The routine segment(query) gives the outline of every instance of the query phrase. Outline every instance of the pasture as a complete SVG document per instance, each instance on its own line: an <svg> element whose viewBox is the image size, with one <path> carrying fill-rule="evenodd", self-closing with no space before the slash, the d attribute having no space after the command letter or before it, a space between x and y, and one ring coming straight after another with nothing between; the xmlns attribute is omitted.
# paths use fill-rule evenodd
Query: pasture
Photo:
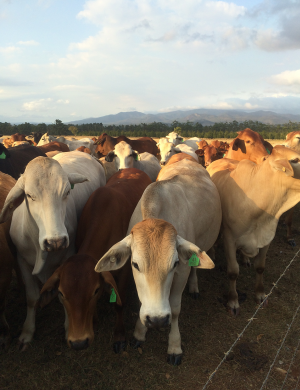
<svg viewBox="0 0 300 390"><path fill-rule="evenodd" d="M137 351L128 344L125 351L116 355L112 349L115 312L107 293L103 293L97 308L98 318L95 322L95 341L87 350L75 351L68 348L64 336L64 314L63 307L57 299L44 308L37 310L36 329L34 340L25 352L18 351L18 339L26 312L25 296L14 279L9 292L7 306L7 320L11 326L12 342L8 351L0 351L0 390L57 389L61 390L98 389L109 390L113 389L154 390L167 388L188 390L202 389L206 382L257 308L254 297L255 272L253 268L246 268L241 265L237 286L242 313L236 318L231 317L227 312L225 307L228 289L224 251L222 240L216 242L216 253L215 270L198 270L200 298L194 301L185 289L183 296L179 324L184 352L182 364L176 368L167 364L166 355L168 329L148 330L146 342ZM268 307L259 311L255 319L214 377L207 388L211 390L239 390L260 389L299 303L300 297L300 254L280 281L269 299ZM264 275L265 290L267 294L300 247L300 207L297 205L294 220L295 239L297 246L293 248L287 244L284 216L280 220L275 237L267 254L266 269ZM287 371L300 337L300 329L299 314L294 323L267 382L265 389L272 390L281 389L284 378L283 371ZM125 313L125 323L128 342L132 336L139 309L139 303L133 279L130 284L128 304ZM295 389L300 375L300 352L298 352L284 388L286 390ZM281 140L270 140L272 144L281 143Z"/></svg>

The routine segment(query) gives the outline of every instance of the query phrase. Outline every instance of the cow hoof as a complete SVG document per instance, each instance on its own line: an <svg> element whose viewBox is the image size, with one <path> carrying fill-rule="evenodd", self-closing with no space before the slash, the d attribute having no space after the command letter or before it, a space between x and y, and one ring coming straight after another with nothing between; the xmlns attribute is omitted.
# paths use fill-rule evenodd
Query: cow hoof
<svg viewBox="0 0 300 390"><path fill-rule="evenodd" d="M265 308L268 306L268 299L266 299L263 304L262 307ZM261 298L257 300L257 303L260 304L263 302L264 298Z"/></svg>
<svg viewBox="0 0 300 390"><path fill-rule="evenodd" d="M237 317L240 313L240 308L234 308L228 307L227 310L233 317Z"/></svg>
<svg viewBox="0 0 300 390"><path fill-rule="evenodd" d="M130 346L134 348L135 349L136 349L142 346L143 342L138 340L137 339L133 337L130 341Z"/></svg>
<svg viewBox="0 0 300 390"><path fill-rule="evenodd" d="M191 297L192 298L196 300L199 298L199 293L197 292L192 292L194 293L189 293Z"/></svg>
<svg viewBox="0 0 300 390"><path fill-rule="evenodd" d="M117 354L124 350L125 350L126 346L126 342L124 341L116 341L118 342L114 342L113 347L114 352Z"/></svg>
<svg viewBox="0 0 300 390"><path fill-rule="evenodd" d="M295 247L296 245L296 243L294 239L288 239L288 243L290 246Z"/></svg>
<svg viewBox="0 0 300 390"><path fill-rule="evenodd" d="M171 365L176 366L180 365L182 360L182 354L168 354L167 357L167 363Z"/></svg>
<svg viewBox="0 0 300 390"><path fill-rule="evenodd" d="M25 352L27 350L28 346L28 344L21 341L19 341L19 343L18 348L20 352Z"/></svg>

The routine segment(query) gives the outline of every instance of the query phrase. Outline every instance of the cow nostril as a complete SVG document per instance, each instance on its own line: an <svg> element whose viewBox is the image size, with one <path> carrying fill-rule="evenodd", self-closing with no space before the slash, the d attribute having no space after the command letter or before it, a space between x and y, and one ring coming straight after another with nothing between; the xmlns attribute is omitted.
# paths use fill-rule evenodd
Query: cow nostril
<svg viewBox="0 0 300 390"><path fill-rule="evenodd" d="M72 348L72 349L76 350L80 350L88 348L89 344L89 339L87 338L84 340L70 341L70 345Z"/></svg>

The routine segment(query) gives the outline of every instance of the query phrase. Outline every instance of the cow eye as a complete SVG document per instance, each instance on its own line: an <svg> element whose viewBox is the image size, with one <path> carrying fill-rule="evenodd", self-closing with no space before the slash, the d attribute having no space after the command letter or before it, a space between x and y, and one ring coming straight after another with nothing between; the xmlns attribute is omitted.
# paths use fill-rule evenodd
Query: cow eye
<svg viewBox="0 0 300 390"><path fill-rule="evenodd" d="M64 296L60 290L58 290L59 297L60 295L63 299L64 297Z"/></svg>
<svg viewBox="0 0 300 390"><path fill-rule="evenodd" d="M99 293L100 287L96 289L94 293L94 295L97 295L98 291Z"/></svg>
<svg viewBox="0 0 300 390"><path fill-rule="evenodd" d="M137 269L139 271L140 271L139 268L138 264L134 262L132 262L133 267Z"/></svg>
<svg viewBox="0 0 300 390"><path fill-rule="evenodd" d="M247 140L246 143L250 143L250 140Z"/></svg>
<svg viewBox="0 0 300 390"><path fill-rule="evenodd" d="M298 163L299 161L299 159L297 158L294 159L289 161L292 163Z"/></svg>
<svg viewBox="0 0 300 390"><path fill-rule="evenodd" d="M179 261L178 259L177 261L175 261L173 268L174 270L176 267L177 265L178 267Z"/></svg>
<svg viewBox="0 0 300 390"><path fill-rule="evenodd" d="M34 198L29 194L27 194L27 198L32 199L30 200L34 201Z"/></svg>

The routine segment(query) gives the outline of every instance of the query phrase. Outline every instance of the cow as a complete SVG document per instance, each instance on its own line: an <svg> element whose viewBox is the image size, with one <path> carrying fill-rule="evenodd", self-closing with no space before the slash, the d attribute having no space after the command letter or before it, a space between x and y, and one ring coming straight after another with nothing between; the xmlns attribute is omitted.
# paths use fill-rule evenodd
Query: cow
<svg viewBox="0 0 300 390"><path fill-rule="evenodd" d="M49 133L45 133L41 138L37 146L39 146L47 144L54 141L65 143L67 145L68 145L70 151L75 151L78 147L83 146L90 149L93 155L94 153L95 155L95 150L94 141L89 138L83 138L79 140L75 141L73 141L69 140L64 137L60 137L56 139L54 136L50 135L47 134Z"/></svg>
<svg viewBox="0 0 300 390"><path fill-rule="evenodd" d="M134 140L132 140L123 135L116 138L112 137L105 133L102 133L98 138L95 144L97 145L95 152L98 158L105 157L110 151L114 150L115 147L119 142L124 141L127 143L135 150L139 153L147 152L156 156L158 155L159 151L156 145L156 143L152 138L148 137L144 137Z"/></svg>
<svg viewBox="0 0 300 390"><path fill-rule="evenodd" d="M138 347L143 342L148 328L161 328L171 324L171 330L169 335L168 364L177 365L181 363L182 353L178 319L180 312L182 293L189 277L191 266L199 268L214 268L214 263L205 252L212 247L218 235L221 222L221 206L218 192L205 169L195 162L183 160L163 168L164 173L160 181L153 183L147 187L132 216L126 237L113 246L98 262L95 269L97 272L114 271L126 265L127 260L131 259L130 261L141 306L132 341L133 347ZM194 290L198 290L198 285L189 285ZM201 209L201 213L194 212Z"/></svg>
<svg viewBox="0 0 300 390"><path fill-rule="evenodd" d="M91 155L91 151L90 149L83 146L81 146L75 150L86 153Z"/></svg>
<svg viewBox="0 0 300 390"><path fill-rule="evenodd" d="M112 162L107 162L105 159L105 157L103 157L98 160L103 167L105 172L106 180L107 181L118 171L116 165L114 161Z"/></svg>
<svg viewBox="0 0 300 390"><path fill-rule="evenodd" d="M291 132L286 135L286 139L285 146L290 148L298 152L299 154L300 150L300 131L293 131L295 132Z"/></svg>
<svg viewBox="0 0 300 390"><path fill-rule="evenodd" d="M265 267L266 254L270 244L274 237L280 216L296 204L300 199L300 155L292 151L288 158L274 148L272 154L258 165L249 160L242 160L231 169L225 169L226 159L218 160L212 163L207 169L211 176L212 180L217 187L220 195L222 206L222 227L227 265L227 271L229 279L228 311L236 317L240 310L236 288L236 283L239 272L239 268L236 258L237 248L241 251L243 255L249 258L255 257L254 264L256 275L255 293L257 302L266 305L263 281L263 274ZM228 165L232 167L233 163L229 160ZM220 165L221 169L217 170Z"/></svg>
<svg viewBox="0 0 300 390"><path fill-rule="evenodd" d="M197 162L193 157L187 154L182 152L174 155L168 160L164 167L168 167L166 166L174 164L180 161L185 159L193 162ZM161 180L161 174L163 174L164 170L164 168L159 172L159 174L156 180L157 181Z"/></svg>
<svg viewBox="0 0 300 390"><path fill-rule="evenodd" d="M43 133L41 132L31 132L31 134L26 136L28 137L26 138L32 139L33 139L33 140L36 146L38 144L40 140L43 135Z"/></svg>
<svg viewBox="0 0 300 390"><path fill-rule="evenodd" d="M209 145L207 144L195 151L198 157L199 161L200 164L205 167L209 166L215 160L223 158L226 152L226 145L217 140L215 140ZM227 143L228 147L230 146ZM200 144L202 143L198 143L198 145Z"/></svg>
<svg viewBox="0 0 300 390"><path fill-rule="evenodd" d="M183 142L183 137L182 137L177 133L173 131L174 132L170 132L166 137L170 143L173 143L174 145L175 146Z"/></svg>
<svg viewBox="0 0 300 390"><path fill-rule="evenodd" d="M35 309L39 296L39 282L44 283L65 260L75 253L75 238L77 221L85 204L92 192L100 186L105 185L105 174L102 166L89 155L79 152L61 153L53 158L38 157L29 162L24 173L18 180L8 195L0 215L0 223L4 222L12 216L10 232L11 239L17 249L17 258L25 285L27 301L27 316L19 339L20 349L24 350L32 339L35 329Z"/></svg>
<svg viewBox="0 0 300 390"><path fill-rule="evenodd" d="M244 159L247 159L256 163L259 163L265 159L273 150L266 150L262 136L248 128L247 128L242 131L237 132L238 136L230 143L229 148L225 156L226 158L233 159L240 161ZM270 149L272 148L272 145L268 144Z"/></svg>
<svg viewBox="0 0 300 390"><path fill-rule="evenodd" d="M184 144L192 148L194 151L198 149L198 143L201 142L201 139L197 137L194 137L187 139L183 142L180 144Z"/></svg>
<svg viewBox="0 0 300 390"><path fill-rule="evenodd" d="M33 142L30 140L26 139L26 136L23 134L16 133L12 135L11 136L11 137L3 140L3 144L4 144L6 148L8 148L12 147L15 142L19 141L27 142L32 145L33 145Z"/></svg>
<svg viewBox="0 0 300 390"><path fill-rule="evenodd" d="M166 165L167 161L174 155L177 153L179 153L183 152L190 155L191 156L198 162L198 158L194 150L186 145L182 145L182 148L180 145L174 146L175 145L169 142L164 142L166 143L161 144L160 149L161 159L160 163L162 166Z"/></svg>
<svg viewBox="0 0 300 390"><path fill-rule="evenodd" d="M9 175L13 177L14 179L18 180L20 176L24 171L26 166L30 161L36 157L41 156L47 157L44 153L35 146L26 145L22 145L12 148L8 149L2 144L0 144L0 171Z"/></svg>
<svg viewBox="0 0 300 390"><path fill-rule="evenodd" d="M52 141L52 142L42 145L38 145L37 147L45 153L56 151L65 152L69 152L70 150L68 146L64 143L56 141Z"/></svg>
<svg viewBox="0 0 300 390"><path fill-rule="evenodd" d="M9 235L9 231L11 222L11 218L4 223L0 225L0 245L1 249L0 264L0 347L7 349L10 340L9 327L5 316L6 296L12 277L13 267L17 271L15 250L12 243ZM0 209L2 209L6 198L10 190L14 187L16 180L10 176L0 172Z"/></svg>
<svg viewBox="0 0 300 390"><path fill-rule="evenodd" d="M117 322L114 333L113 349L117 353L125 348L125 331L123 321L123 311L126 301L129 277L131 272L130 264L117 271L110 272L96 273L94 269L98 259L102 257L109 249L113 245L125 237L131 216L144 191L151 181L147 174L134 168L129 168L116 173L105 186L100 188L93 192L85 206L78 225L76 244L78 253L57 269L44 285L41 292L41 304L45 304L59 292L61 301L64 306L67 317L66 338L69 346L77 350L87 348L92 342L94 338L93 323L97 301L100 297L105 286L113 288L117 296L117 303L115 307L117 315Z"/></svg>
<svg viewBox="0 0 300 390"><path fill-rule="evenodd" d="M29 145L29 142L27 141L16 141L12 143L11 147L15 147L21 145Z"/></svg>
<svg viewBox="0 0 300 390"><path fill-rule="evenodd" d="M105 160L109 162L115 161L117 171L127 168L135 168L139 169L148 174L148 175L153 182L155 181L159 172L161 168L160 164L157 158L151 154L146 152L139 154L137 151L133 150L131 146L124 141L122 141L116 145L114 151L111 151L106 155Z"/></svg>

